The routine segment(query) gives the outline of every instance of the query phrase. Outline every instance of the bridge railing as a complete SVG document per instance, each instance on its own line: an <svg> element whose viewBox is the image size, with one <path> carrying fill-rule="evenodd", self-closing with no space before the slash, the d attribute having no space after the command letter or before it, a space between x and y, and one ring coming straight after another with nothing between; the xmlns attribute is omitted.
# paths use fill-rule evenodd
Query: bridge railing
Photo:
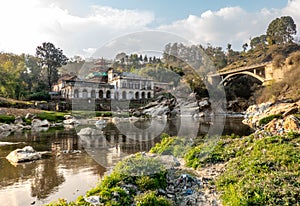
<svg viewBox="0 0 300 206"><path fill-rule="evenodd" d="M252 69L258 68L259 67L268 65L271 62L263 62L265 63L256 64L249 66L236 68L234 69L229 69L225 71L220 72L213 74L207 74L210 76L216 76L220 75L233 73L247 70Z"/></svg>

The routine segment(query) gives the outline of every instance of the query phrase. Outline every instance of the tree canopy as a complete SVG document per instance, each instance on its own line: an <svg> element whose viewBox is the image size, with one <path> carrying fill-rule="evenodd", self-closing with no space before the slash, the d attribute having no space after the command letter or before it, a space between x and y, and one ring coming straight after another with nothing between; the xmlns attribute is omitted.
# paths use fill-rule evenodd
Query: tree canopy
<svg viewBox="0 0 300 206"><path fill-rule="evenodd" d="M38 46L36 49L36 56L37 56L39 60L39 64L42 68L47 79L48 87L49 90L51 90L52 84L58 80L58 68L62 66L67 64L68 59L63 53L63 52L60 48L56 48L52 43L48 42L44 42L42 46Z"/></svg>
<svg viewBox="0 0 300 206"><path fill-rule="evenodd" d="M292 17L288 16L282 16L282 17L274 19L269 25L267 29L267 38L269 45L278 44L283 44L292 42L293 38L293 34L294 36L296 33L296 25L293 20Z"/></svg>

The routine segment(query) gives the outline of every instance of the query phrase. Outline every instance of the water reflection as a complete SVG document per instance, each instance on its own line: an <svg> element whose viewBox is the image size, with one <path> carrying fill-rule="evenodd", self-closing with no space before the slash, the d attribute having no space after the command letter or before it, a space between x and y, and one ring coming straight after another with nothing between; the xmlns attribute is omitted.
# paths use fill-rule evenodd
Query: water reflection
<svg viewBox="0 0 300 206"><path fill-rule="evenodd" d="M89 189L94 186L106 170L94 161L87 153L75 154L65 154L56 156L58 150L76 150L84 148L78 142L78 138L74 130L69 131L63 130L51 130L46 132L37 132L19 133L5 137L0 139L0 141L11 142L22 142L21 144L0 146L0 195L1 205L30 205L33 201L37 205L41 205L62 197L66 197L70 200L75 198L79 195L84 194ZM23 147L29 144L39 151L54 151L52 155L47 158L33 162L18 164L16 167L9 163L5 158L8 153L14 149ZM72 178L80 173L79 178L74 179ZM65 188L68 186L74 186L74 188ZM61 191L70 191L63 193Z"/></svg>

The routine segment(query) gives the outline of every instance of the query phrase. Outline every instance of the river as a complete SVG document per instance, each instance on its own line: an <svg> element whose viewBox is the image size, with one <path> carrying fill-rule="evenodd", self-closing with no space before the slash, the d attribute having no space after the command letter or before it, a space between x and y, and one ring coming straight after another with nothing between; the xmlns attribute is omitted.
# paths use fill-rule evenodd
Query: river
<svg viewBox="0 0 300 206"><path fill-rule="evenodd" d="M165 119L157 120L138 121L132 122L120 119L112 123L108 123L100 128L91 123L74 128L51 128L46 131L29 131L0 136L0 170L0 205L11 206L43 205L51 202L63 197L69 201L75 200L80 195L84 195L86 191L94 187L104 174L108 170L120 160L129 155L141 151L147 151L156 144L155 143L160 141L160 135L164 133L192 138L197 135L214 134L220 134L224 135L229 134L247 135L251 132L249 128L241 123L241 117L215 117L214 120L208 119L197 119L187 118L175 119L170 121ZM12 151L18 148L22 148L28 145L32 146L36 151L51 151L51 155L38 161L13 165L5 157ZM78 136L77 134L81 129L87 127L91 127L100 130L100 134L93 136Z"/></svg>

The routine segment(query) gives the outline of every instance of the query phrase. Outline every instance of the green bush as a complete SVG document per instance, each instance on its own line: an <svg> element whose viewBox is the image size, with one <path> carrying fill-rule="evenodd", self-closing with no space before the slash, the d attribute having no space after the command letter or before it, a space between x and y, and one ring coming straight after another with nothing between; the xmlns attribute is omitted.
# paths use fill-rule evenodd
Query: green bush
<svg viewBox="0 0 300 206"><path fill-rule="evenodd" d="M159 196L157 196L155 192L148 192L144 194L142 194L140 195L135 198L136 206L171 206L172 204L169 200L163 197Z"/></svg>
<svg viewBox="0 0 300 206"><path fill-rule="evenodd" d="M259 126L262 126L267 124L273 120L273 119L278 118L276 119L281 119L282 117L282 115L280 114L273 114L275 115L271 115L263 118L259 120Z"/></svg>
<svg viewBox="0 0 300 206"><path fill-rule="evenodd" d="M62 122L65 118L63 117L67 114L66 113L58 112L44 112L37 114L37 117L42 120L47 120L51 122Z"/></svg>
<svg viewBox="0 0 300 206"><path fill-rule="evenodd" d="M183 157L190 147L190 142L188 138L180 137L170 137L170 136L166 134L162 134L161 137L162 139L160 143L156 143L156 145L155 146L151 148L150 152L164 155L173 155L177 157Z"/></svg>
<svg viewBox="0 0 300 206"><path fill-rule="evenodd" d="M10 115L8 115L0 114L0 122L3 123L7 124L14 123L15 119L15 117Z"/></svg>
<svg viewBox="0 0 300 206"><path fill-rule="evenodd" d="M44 92L40 92L34 93L30 95L29 95L28 99L30 100L39 101L47 101L51 99L51 98L48 92L42 91Z"/></svg>

